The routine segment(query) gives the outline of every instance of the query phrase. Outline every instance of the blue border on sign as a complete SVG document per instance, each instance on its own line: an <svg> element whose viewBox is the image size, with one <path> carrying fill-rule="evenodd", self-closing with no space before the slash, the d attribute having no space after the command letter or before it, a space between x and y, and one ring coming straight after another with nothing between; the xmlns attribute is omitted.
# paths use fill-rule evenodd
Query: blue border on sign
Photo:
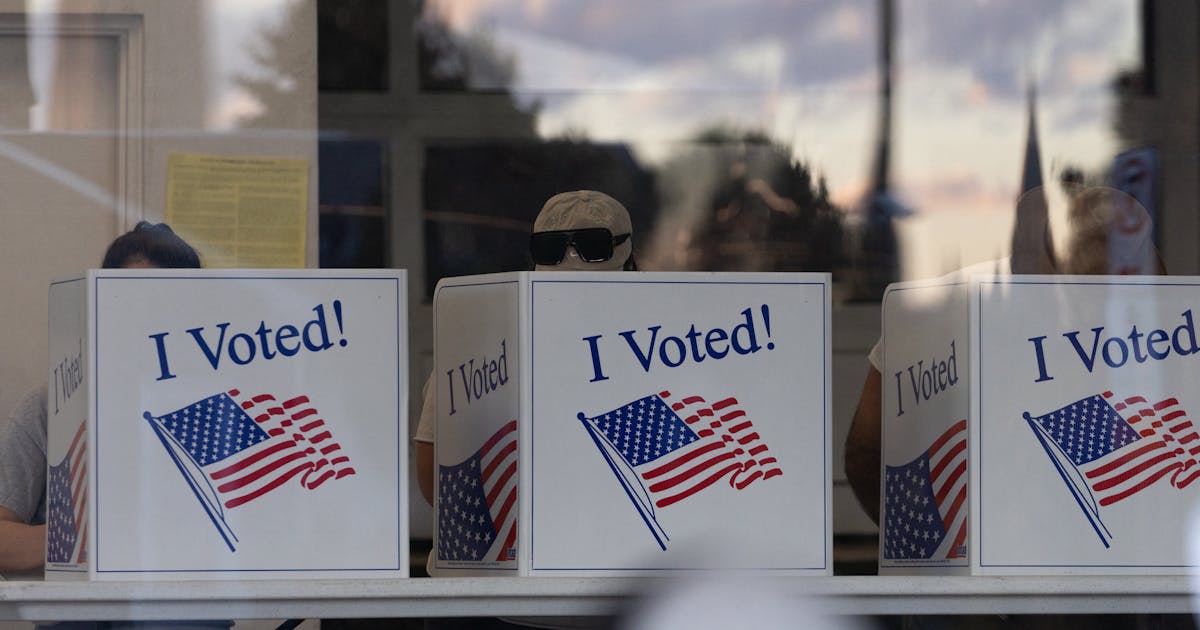
<svg viewBox="0 0 1200 630"><path fill-rule="evenodd" d="M514 573L519 571L519 559L501 561L509 564L499 567L495 562L447 561L455 564L440 564L437 555L438 514L436 485L440 479L440 473L435 475L435 491L433 543L431 550L434 568L456 571L474 571L507 572ZM520 438L522 429L519 418L520 402L520 393L518 392L518 465L516 484L517 499L515 503L518 511L515 519L518 535L516 544L519 551L520 545L520 507L521 501L520 474ZM508 280L488 281L445 285L436 288L434 302L436 304L438 294L448 289L513 284L519 285L521 281L517 279ZM520 299L518 287L517 308L518 314L515 319L519 322ZM518 358L520 350L520 340L518 336L517 345ZM436 472L437 461L435 440L435 452L434 463ZM436 330L435 332L435 369L436 367ZM520 328L518 324L517 333L520 336ZM436 417L435 419L435 436L436 434ZM435 316L434 326L437 325Z"/></svg>
<svg viewBox="0 0 1200 630"><path fill-rule="evenodd" d="M827 318L828 310L827 283L811 281L757 281L711 280L683 281L655 280L530 280L529 308L530 384L531 399L537 400L533 390L535 383L532 377L535 367L534 331L535 321L534 297L537 284L627 284L696 285L777 286L820 286L821 337L822 357L829 359L829 350L826 346L826 331L830 330ZM632 572L675 572L690 570L686 567L606 567L602 568L580 567L537 567L533 556L534 518L529 524L530 534L530 571L581 571L600 572L609 571ZM823 566L812 567L752 568L752 570L765 572L826 571L830 569L829 549L831 513L825 512L823 522ZM831 486L829 452L825 452L822 511L829 509ZM824 363L822 382L822 404L823 418L828 417L829 411L828 391L831 365L827 359ZM531 516L534 511L533 500L536 494L532 489L538 478L534 471L536 460L533 453L536 449L530 448L530 495ZM536 424L534 410L529 409L531 444ZM822 437L824 442L828 442L828 423L822 423Z"/></svg>
<svg viewBox="0 0 1200 630"><path fill-rule="evenodd" d="M98 449L96 453L95 485L96 489L95 506L96 517L93 556L95 572L110 574L243 573L365 572L392 572L405 569L403 558L409 541L398 539L396 567L345 568L322 568L318 567L298 568L220 569L165 569L151 570L137 569L100 569L100 546L96 543L100 538L100 465ZM407 297L402 290L402 278L383 276L323 276L193 275L147 276L123 274L119 276L98 275L94 277L94 294L99 296L100 280L203 280L339 281L377 281L390 282L395 296L397 324L399 324L400 304ZM95 419L96 434L90 448L98 446L100 429L99 414L101 392L98 387L99 343L97 338L94 342L96 350L93 357L93 373L96 377L95 406L92 412ZM397 481L401 479L405 471L400 464L404 458L403 447L407 427L399 427L399 414L396 419L398 431L397 456ZM403 518L406 506L402 505L397 496L397 530L407 531L407 522ZM400 356L399 348L401 336L408 332L397 327L397 380L401 377L400 363L407 360L407 356ZM93 300L95 328L100 329L99 300ZM402 395L398 394L397 415L404 411L398 403ZM398 392L407 384L397 381Z"/></svg>
<svg viewBox="0 0 1200 630"><path fill-rule="evenodd" d="M978 333L981 348L984 334L983 285L1015 285L1096 286L1182 287L1200 287L1200 282L1138 282L1067 280L1058 281L1050 280L1018 280L992 278L985 280L979 280L977 299L979 324ZM979 502L979 566L1001 568L1070 568L1093 569L1116 568L1193 568L1200 565L1192 564L1064 564L1042 563L984 563L983 547L985 539L984 534L983 501L981 496ZM973 355L972 361L977 365L979 377L979 395L975 405L976 417L981 417L983 406L983 365L981 353L977 351ZM983 466L984 422L980 421L979 471L975 474L982 474ZM982 477L980 477L980 488L982 488Z"/></svg>

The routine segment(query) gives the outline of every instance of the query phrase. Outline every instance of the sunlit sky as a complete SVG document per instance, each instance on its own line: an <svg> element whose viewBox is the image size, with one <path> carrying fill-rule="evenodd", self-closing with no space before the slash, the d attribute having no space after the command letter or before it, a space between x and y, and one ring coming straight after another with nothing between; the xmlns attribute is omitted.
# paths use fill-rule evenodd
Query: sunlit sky
<svg viewBox="0 0 1200 630"><path fill-rule="evenodd" d="M868 184L876 134L878 70L877 0L674 0L668 1L430 0L428 7L463 37L484 37L515 64L511 88L522 101L540 103L539 130L545 137L582 129L591 140L627 143L644 164L657 166L682 142L713 122L765 130L825 177L836 203L849 209L858 205ZM1043 177L1052 183L1066 164L1100 175L1122 147L1112 130L1112 81L1117 72L1136 67L1140 45L1136 0L988 0L962 1L897 0L896 7L893 141L891 181L895 194L916 213L896 225L902 239L906 278L934 275L961 265L1007 254L1013 204L1018 196L1027 122L1027 84L1036 88ZM1051 212L1056 238L1063 240L1065 208L1051 183ZM498 78L479 75L477 85L489 88Z"/></svg>

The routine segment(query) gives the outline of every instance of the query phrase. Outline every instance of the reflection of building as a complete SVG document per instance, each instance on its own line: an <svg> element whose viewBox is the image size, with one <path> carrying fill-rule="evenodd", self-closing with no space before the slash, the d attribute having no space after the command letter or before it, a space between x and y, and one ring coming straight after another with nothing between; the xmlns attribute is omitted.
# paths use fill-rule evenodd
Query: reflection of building
<svg viewBox="0 0 1200 630"><path fill-rule="evenodd" d="M879 38L879 113L875 153L871 176L871 189L862 211L864 216L854 248L853 298L857 300L878 300L889 283L899 279L899 246L892 217L904 213L900 205L893 199L889 186L892 132L892 93L895 10L894 0L880 0Z"/></svg>
<svg viewBox="0 0 1200 630"><path fill-rule="evenodd" d="M1200 6L1195 2L1160 2L1156 0L1142 0L1143 71L1122 76L1117 85L1119 95L1114 124L1125 148L1152 145L1157 151L1159 204L1157 233L1161 252L1171 274L1200 274L1200 190L1200 60Z"/></svg>

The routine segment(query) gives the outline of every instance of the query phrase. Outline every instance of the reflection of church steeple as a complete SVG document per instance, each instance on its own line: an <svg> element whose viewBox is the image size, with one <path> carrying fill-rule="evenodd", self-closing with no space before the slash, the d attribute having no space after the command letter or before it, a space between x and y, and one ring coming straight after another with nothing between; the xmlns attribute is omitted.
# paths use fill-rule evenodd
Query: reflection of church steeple
<svg viewBox="0 0 1200 630"><path fill-rule="evenodd" d="M1012 235L1011 267L1012 273L1053 273L1056 269L1055 254L1048 217L1048 207L1043 187L1036 119L1036 94L1032 82L1027 91L1028 125L1020 195L1016 205L1016 213Z"/></svg>
<svg viewBox="0 0 1200 630"><path fill-rule="evenodd" d="M880 0L880 113L876 151L872 168L872 179L857 256L853 297L859 300L878 300L888 284L898 279L898 245L892 219L893 215L907 213L890 195L889 187L892 93L892 63L894 20L894 0Z"/></svg>

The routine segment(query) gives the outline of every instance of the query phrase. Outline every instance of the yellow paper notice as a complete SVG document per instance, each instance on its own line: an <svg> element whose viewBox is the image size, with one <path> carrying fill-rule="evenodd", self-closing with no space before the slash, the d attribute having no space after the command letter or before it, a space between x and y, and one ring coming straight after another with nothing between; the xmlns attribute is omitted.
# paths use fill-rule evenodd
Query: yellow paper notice
<svg viewBox="0 0 1200 630"><path fill-rule="evenodd" d="M168 159L167 205L166 216L171 227L198 250L207 268L303 268L305 263L308 174L308 160L302 159L240 157L191 154L171 154Z"/></svg>

